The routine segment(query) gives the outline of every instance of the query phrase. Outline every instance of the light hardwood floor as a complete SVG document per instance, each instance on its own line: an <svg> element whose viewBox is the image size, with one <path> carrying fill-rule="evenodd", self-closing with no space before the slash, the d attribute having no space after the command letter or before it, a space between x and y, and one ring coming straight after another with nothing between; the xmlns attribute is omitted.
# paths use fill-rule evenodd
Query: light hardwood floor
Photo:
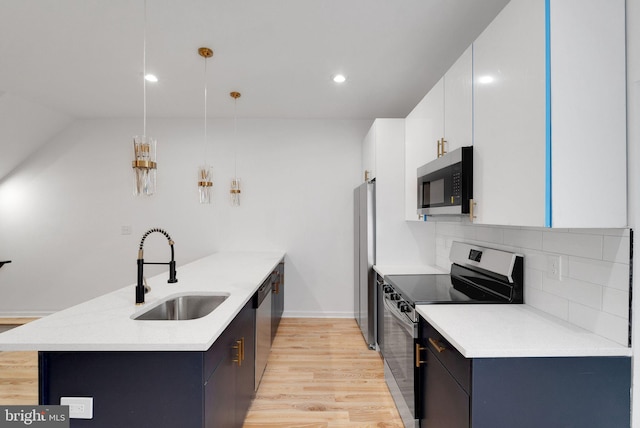
<svg viewBox="0 0 640 428"><path fill-rule="evenodd" d="M377 352L368 349L354 319L305 319L283 318L275 339L264 376L245 421L244 428L364 428L368 427L389 428L401 428L403 425L384 381L382 361ZM37 352L0 352L0 405L37 404L38 399L37 382Z"/></svg>
<svg viewBox="0 0 640 428"><path fill-rule="evenodd" d="M264 376L245 421L244 428L272 427L289 428L404 427L384 380L382 360L377 352L369 350L354 319L305 319L283 318L273 345Z"/></svg>

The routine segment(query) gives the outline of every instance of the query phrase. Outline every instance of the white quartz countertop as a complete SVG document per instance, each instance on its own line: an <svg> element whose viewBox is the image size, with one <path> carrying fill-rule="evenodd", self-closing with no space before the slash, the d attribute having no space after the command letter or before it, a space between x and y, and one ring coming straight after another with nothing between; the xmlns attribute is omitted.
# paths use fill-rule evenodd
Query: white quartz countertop
<svg viewBox="0 0 640 428"><path fill-rule="evenodd" d="M384 277L390 275L407 275L430 274L447 274L449 271L436 266L424 265L374 265L373 267L376 272Z"/></svg>
<svg viewBox="0 0 640 428"><path fill-rule="evenodd" d="M146 294L144 306L135 306L135 284L131 285L0 334L0 350L81 351L149 351L154 350L205 351L211 346L283 258L283 252L230 252L214 254L182 266L177 266L177 284L167 284L168 272L146 279L152 290ZM132 317L151 308L155 304L169 296L190 293L211 294L228 293L229 297L211 313L199 319L175 321L134 321Z"/></svg>
<svg viewBox="0 0 640 428"><path fill-rule="evenodd" d="M420 305L416 307L417 312L437 330L464 356L469 358L534 357L631 356L631 348L614 342L526 305L512 304L453 304L451 305Z"/></svg>

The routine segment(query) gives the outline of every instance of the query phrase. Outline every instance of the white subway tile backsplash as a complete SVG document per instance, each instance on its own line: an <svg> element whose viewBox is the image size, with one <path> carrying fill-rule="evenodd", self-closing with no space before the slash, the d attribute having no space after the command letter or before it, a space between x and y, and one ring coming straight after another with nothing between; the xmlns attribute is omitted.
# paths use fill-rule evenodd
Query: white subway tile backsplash
<svg viewBox="0 0 640 428"><path fill-rule="evenodd" d="M630 236L630 229L569 229L568 231L571 233L577 233L598 235L609 236Z"/></svg>
<svg viewBox="0 0 640 428"><path fill-rule="evenodd" d="M522 229L504 229L504 244L509 246L528 249L541 250L542 246L543 232L534 230Z"/></svg>
<svg viewBox="0 0 640 428"><path fill-rule="evenodd" d="M604 236L603 251L603 259L609 261L628 264L630 257L630 237L620 237Z"/></svg>
<svg viewBox="0 0 640 428"><path fill-rule="evenodd" d="M543 245L542 249L547 252L557 253L582 257L597 259L602 259L603 249L603 235L595 235L550 231L543 233Z"/></svg>
<svg viewBox="0 0 640 428"><path fill-rule="evenodd" d="M629 298L629 292L605 287L603 290L603 311L610 314L619 315L628 312L630 303Z"/></svg>
<svg viewBox="0 0 640 428"><path fill-rule="evenodd" d="M570 302L569 307L569 317L568 321L585 329L607 338L623 345L628 345L628 334L629 328L628 323L628 319L599 311L593 309L576 303Z"/></svg>
<svg viewBox="0 0 640 428"><path fill-rule="evenodd" d="M524 282L527 288L536 288L542 291L543 285L543 274L541 271L532 269L525 269L524 274Z"/></svg>
<svg viewBox="0 0 640 428"><path fill-rule="evenodd" d="M594 283L600 284L606 287L613 288L624 291L629 291L629 265L625 264L574 257L569 257L568 262L569 265L568 276L574 279Z"/></svg>
<svg viewBox="0 0 640 428"><path fill-rule="evenodd" d="M523 251L524 259L524 263L525 269L535 269L544 272L547 268L547 254L539 252L531 251Z"/></svg>
<svg viewBox="0 0 640 428"><path fill-rule="evenodd" d="M525 303L538 309L557 317L565 320L569 320L569 301L566 299L556 295L550 294L538 289L525 286L524 299Z"/></svg>
<svg viewBox="0 0 640 428"><path fill-rule="evenodd" d="M504 238L503 240L504 233L503 229L496 227L488 227L476 226L476 240L487 243L504 244Z"/></svg>
<svg viewBox="0 0 640 428"><path fill-rule="evenodd" d="M437 223L436 227L437 265L448 268L451 241L460 241L523 254L525 271L525 287L524 303L622 344L627 345L629 328L629 258L630 234L629 229L556 229L474 225L463 222L455 224ZM561 280L556 280L548 275L548 256L561 257ZM443 249L442 242L447 243Z"/></svg>
<svg viewBox="0 0 640 428"><path fill-rule="evenodd" d="M574 280L569 278L562 280L551 279L545 276L543 279L543 291L560 296L565 298L599 310L602 310L603 286Z"/></svg>
<svg viewBox="0 0 640 428"><path fill-rule="evenodd" d="M464 238L464 233L461 225L456 223L452 223L438 222L436 225L436 234L444 235L450 237L460 238Z"/></svg>

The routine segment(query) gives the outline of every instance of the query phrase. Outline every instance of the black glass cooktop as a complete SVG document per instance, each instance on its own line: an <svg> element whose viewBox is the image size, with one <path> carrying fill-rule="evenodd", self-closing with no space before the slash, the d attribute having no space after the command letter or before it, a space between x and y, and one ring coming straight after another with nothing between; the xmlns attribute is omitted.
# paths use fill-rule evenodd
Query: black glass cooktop
<svg viewBox="0 0 640 428"><path fill-rule="evenodd" d="M448 274L430 274L428 275L394 275L386 276L385 279L402 297L406 301L413 305L426 304L457 303L497 303L503 300L469 284Z"/></svg>

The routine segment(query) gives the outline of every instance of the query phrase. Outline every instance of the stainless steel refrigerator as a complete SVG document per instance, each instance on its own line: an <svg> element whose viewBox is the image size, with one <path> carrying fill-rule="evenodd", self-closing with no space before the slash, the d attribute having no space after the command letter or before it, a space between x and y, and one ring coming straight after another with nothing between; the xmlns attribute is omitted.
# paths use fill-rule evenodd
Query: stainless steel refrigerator
<svg viewBox="0 0 640 428"><path fill-rule="evenodd" d="M375 182L371 181L358 186L354 191L354 310L355 318L370 349L376 349L375 313L376 309L375 300L375 274L373 268L375 260Z"/></svg>

